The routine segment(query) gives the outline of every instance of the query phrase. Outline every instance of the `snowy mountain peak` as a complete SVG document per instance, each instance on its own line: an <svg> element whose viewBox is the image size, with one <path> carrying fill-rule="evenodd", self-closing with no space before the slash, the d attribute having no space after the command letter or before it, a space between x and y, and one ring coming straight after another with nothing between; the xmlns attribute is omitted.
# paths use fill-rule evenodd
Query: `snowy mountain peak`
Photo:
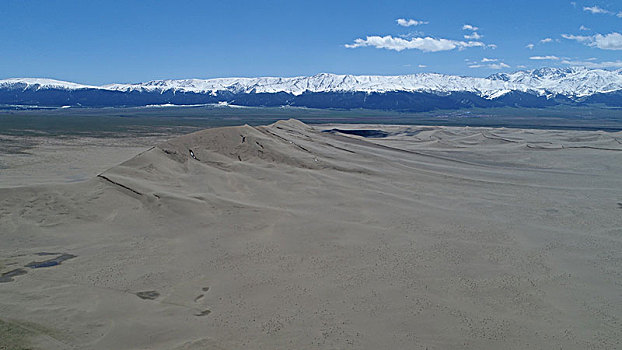
<svg viewBox="0 0 622 350"><path fill-rule="evenodd" d="M91 86L85 85L69 82L51 79L43 78L12 78L8 79L0 80L0 88L5 88L10 87L14 88L17 87L25 89L31 88L38 89L61 89L65 90L86 89L92 88L93 89L98 89L101 87L95 86Z"/></svg>
<svg viewBox="0 0 622 350"><path fill-rule="evenodd" d="M557 68L546 67L532 70L526 70L509 73L499 73L489 76L488 79L529 86L536 89L571 97L579 97L591 95L596 93L607 92L622 90L622 75L620 71L611 71L600 69L590 69L583 67Z"/></svg>

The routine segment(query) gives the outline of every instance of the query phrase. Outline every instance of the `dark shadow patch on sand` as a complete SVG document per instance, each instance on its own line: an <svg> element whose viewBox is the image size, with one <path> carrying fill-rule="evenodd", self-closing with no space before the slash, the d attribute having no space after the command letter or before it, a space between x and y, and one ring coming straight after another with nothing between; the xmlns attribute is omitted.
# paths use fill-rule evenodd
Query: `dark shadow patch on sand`
<svg viewBox="0 0 622 350"><path fill-rule="evenodd" d="M324 132L331 133L339 133L353 135L360 136L368 138L384 138L390 135L388 132L382 130L364 129L355 129L351 130L343 129L338 129L334 128L329 130L324 130Z"/></svg>
<svg viewBox="0 0 622 350"><path fill-rule="evenodd" d="M33 269L51 267L59 265L63 262L67 260L74 258L78 256L71 254L63 253L54 258L42 261L34 261L27 264L25 266Z"/></svg>
<svg viewBox="0 0 622 350"><path fill-rule="evenodd" d="M146 300L153 300L157 299L160 295L161 294L156 291L140 291L142 292L137 292L136 295L140 298Z"/></svg>
<svg viewBox="0 0 622 350"><path fill-rule="evenodd" d="M15 281L13 277L21 276L27 273L26 269L18 268L2 274L1 276L0 274L0 283L3 283Z"/></svg>
<svg viewBox="0 0 622 350"><path fill-rule="evenodd" d="M143 194L129 187L114 181L105 176L100 174L101 175L96 175L99 177L105 180L110 183L125 189L130 191L141 196L143 195Z"/></svg>
<svg viewBox="0 0 622 350"><path fill-rule="evenodd" d="M401 134L401 135L405 136L409 136L410 137L415 136L422 132L424 130L417 130L413 131L406 131Z"/></svg>
<svg viewBox="0 0 622 350"><path fill-rule="evenodd" d="M192 149L189 149L189 153L192 158L198 161L200 161L195 155Z"/></svg>
<svg viewBox="0 0 622 350"><path fill-rule="evenodd" d="M202 316L206 316L210 314L211 312L211 310L207 309L205 310L195 314L195 316L201 317Z"/></svg>

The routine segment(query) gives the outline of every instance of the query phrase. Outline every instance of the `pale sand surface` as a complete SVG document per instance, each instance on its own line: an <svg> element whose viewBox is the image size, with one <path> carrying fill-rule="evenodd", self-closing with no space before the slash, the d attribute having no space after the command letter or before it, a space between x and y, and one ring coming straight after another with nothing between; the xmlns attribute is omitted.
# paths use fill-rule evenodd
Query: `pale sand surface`
<svg viewBox="0 0 622 350"><path fill-rule="evenodd" d="M0 286L0 348L83 349L310 349L614 349L622 346L622 133L446 127L324 125L311 127L295 121L283 121L267 127L239 127L211 129L173 139L83 182L16 187L15 176L0 179L0 193L0 273L12 272ZM389 137L369 138L321 131L329 129L385 129ZM60 265L30 269L27 264L56 258L61 253L71 254ZM96 165L81 165L86 175L100 173ZM60 149L58 161L75 158ZM104 150L89 154L93 157L112 157ZM45 169L31 179L42 183ZM54 182L70 182L63 173ZM120 162L121 154L105 162ZM144 151L140 146L125 153ZM188 156L191 148L197 159Z"/></svg>
<svg viewBox="0 0 622 350"><path fill-rule="evenodd" d="M0 134L0 187L12 187L42 184L74 182L87 180L106 170L123 162L161 142L172 137L168 132L156 136L102 137L64 136L60 137L48 136L32 136Z"/></svg>

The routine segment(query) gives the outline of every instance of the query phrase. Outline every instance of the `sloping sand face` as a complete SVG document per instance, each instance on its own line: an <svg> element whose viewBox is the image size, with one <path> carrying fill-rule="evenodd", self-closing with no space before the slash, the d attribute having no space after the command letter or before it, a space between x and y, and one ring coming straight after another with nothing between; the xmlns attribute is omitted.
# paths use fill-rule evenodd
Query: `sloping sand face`
<svg viewBox="0 0 622 350"><path fill-rule="evenodd" d="M622 133L423 127L359 126L308 126L292 120L255 128L247 126L204 130L163 143L91 180L67 185L47 185L0 190L0 345L56 349L293 349L324 348L381 349L618 348L622 339ZM385 131L357 133L350 129Z"/></svg>

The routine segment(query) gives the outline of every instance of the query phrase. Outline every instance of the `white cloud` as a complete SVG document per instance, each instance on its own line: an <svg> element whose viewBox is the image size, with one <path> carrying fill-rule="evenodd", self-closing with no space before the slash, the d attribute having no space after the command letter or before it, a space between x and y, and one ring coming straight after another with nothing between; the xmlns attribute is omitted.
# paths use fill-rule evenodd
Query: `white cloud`
<svg viewBox="0 0 622 350"><path fill-rule="evenodd" d="M528 67L524 65L517 65L516 68L520 69L524 69Z"/></svg>
<svg viewBox="0 0 622 350"><path fill-rule="evenodd" d="M590 36L579 36L566 34L562 34L562 37L569 40L574 40L592 47L596 47L605 50L622 50L622 34L615 32L606 35L598 34Z"/></svg>
<svg viewBox="0 0 622 350"><path fill-rule="evenodd" d="M533 56L528 59L535 60L559 60L560 58L556 56L549 55L547 56Z"/></svg>
<svg viewBox="0 0 622 350"><path fill-rule="evenodd" d="M461 28L464 30L476 31L479 30L479 27L474 26L467 24L466 24Z"/></svg>
<svg viewBox="0 0 622 350"><path fill-rule="evenodd" d="M407 39L387 35L385 36L367 36L365 39L357 38L353 44L346 44L345 48L354 48L371 46L372 47L398 51L398 52L407 49L416 49L425 52L430 52L447 51L457 49L461 50L470 47L487 47L484 43L476 41L459 41L441 38L440 39L429 37L419 37Z"/></svg>
<svg viewBox="0 0 622 350"><path fill-rule="evenodd" d="M468 35L464 35L464 38L470 40L478 40L484 37L483 36L483 35L478 34L477 32L473 32L472 34Z"/></svg>
<svg viewBox="0 0 622 350"><path fill-rule="evenodd" d="M617 13L616 12L607 10L597 6L594 6L590 7L584 7L583 10L587 12L591 12L593 14L601 14L614 15L620 18L622 18L622 11L621 11Z"/></svg>
<svg viewBox="0 0 622 350"><path fill-rule="evenodd" d="M591 29L583 25L581 25L579 29L579 30L583 31L587 31L591 30Z"/></svg>
<svg viewBox="0 0 622 350"><path fill-rule="evenodd" d="M511 68L509 67L511 66L502 62L498 63L489 64L487 68L496 69Z"/></svg>
<svg viewBox="0 0 622 350"><path fill-rule="evenodd" d="M421 68L426 68L427 66L428 65L419 64L418 67Z"/></svg>
<svg viewBox="0 0 622 350"><path fill-rule="evenodd" d="M590 12L593 14L611 14L611 12L597 6L594 6L590 7L583 7L583 11Z"/></svg>
<svg viewBox="0 0 622 350"><path fill-rule="evenodd" d="M418 31L414 31L406 34L400 34L399 37L406 39L410 39L416 37L420 37L425 35L424 32Z"/></svg>
<svg viewBox="0 0 622 350"><path fill-rule="evenodd" d="M540 39L540 43L548 43L553 42L553 39L551 38L546 38L541 40Z"/></svg>
<svg viewBox="0 0 622 350"><path fill-rule="evenodd" d="M532 43L530 43L526 45L526 49L527 48L531 50L536 46Z"/></svg>
<svg viewBox="0 0 622 350"><path fill-rule="evenodd" d="M592 61L575 61L565 60L561 62L561 63L573 66L583 66L589 68L622 68L622 61L619 60L615 61L594 62Z"/></svg>
<svg viewBox="0 0 622 350"><path fill-rule="evenodd" d="M421 21L413 19L409 19L399 18L401 19L397 19L396 21L398 25L406 27L415 26L426 24L430 23L426 21Z"/></svg>
<svg viewBox="0 0 622 350"><path fill-rule="evenodd" d="M609 34L603 35L599 34L595 35L595 46L602 49L609 50L622 50L622 34L614 32Z"/></svg>
<svg viewBox="0 0 622 350"><path fill-rule="evenodd" d="M593 36L581 36L566 34L562 34L561 36L566 39L571 40L573 40L584 43L589 42L590 42L593 40Z"/></svg>
<svg viewBox="0 0 622 350"><path fill-rule="evenodd" d="M475 63L468 65L468 67L473 69L478 68L484 68L497 70L506 68L510 68L510 65L507 64L503 62L499 62L497 63L489 63L487 64ZM494 61L498 61L498 59L487 59L485 58L481 61L482 63Z"/></svg>
<svg viewBox="0 0 622 350"><path fill-rule="evenodd" d="M490 62L496 62L499 60L495 58L482 58L481 62L485 62L483 63Z"/></svg>
<svg viewBox="0 0 622 350"><path fill-rule="evenodd" d="M489 44L485 46L487 47L486 48L496 49L497 47L497 45L493 44Z"/></svg>

